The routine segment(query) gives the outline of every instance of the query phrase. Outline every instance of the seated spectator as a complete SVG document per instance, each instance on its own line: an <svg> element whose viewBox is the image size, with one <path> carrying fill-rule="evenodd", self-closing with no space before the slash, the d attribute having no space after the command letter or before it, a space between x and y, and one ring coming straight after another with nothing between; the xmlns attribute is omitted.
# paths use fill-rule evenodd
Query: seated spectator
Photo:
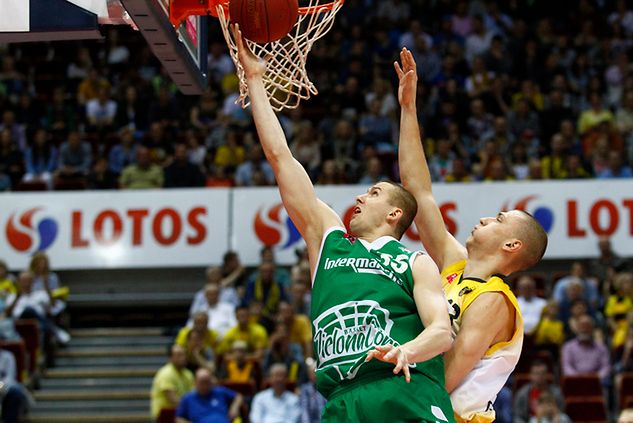
<svg viewBox="0 0 633 423"><path fill-rule="evenodd" d="M321 423L321 416L326 403L326 400L316 388L316 361L312 361L308 366L308 375L309 381L300 386L299 404L301 411L300 423Z"/></svg>
<svg viewBox="0 0 633 423"><path fill-rule="evenodd" d="M29 269L32 273L34 277L33 284L33 290L43 290L47 292L52 302L50 312L55 317L59 316L66 309L66 302L62 299L68 296L68 289L61 286L58 275L50 270L50 262L48 257L45 253L40 251L35 253L32 257L30 262Z"/></svg>
<svg viewBox="0 0 633 423"><path fill-rule="evenodd" d="M0 179L4 179L0 183L0 189L5 190L17 185L17 184L22 178L24 171L22 163L23 161L23 156L15 142L9 129L0 130Z"/></svg>
<svg viewBox="0 0 633 423"><path fill-rule="evenodd" d="M599 257L590 261L589 265L590 273L592 276L603 282L603 287L606 289L610 288L610 284L616 272L621 271L626 264L626 261L619 257L613 250L609 237L605 236L601 236L598 240Z"/></svg>
<svg viewBox="0 0 633 423"><path fill-rule="evenodd" d="M274 275L275 267L273 263L265 262L259 266L259 277L255 280L249 281L244 299L247 304L253 301L257 301L263 303L262 315L264 326L269 330L273 328L280 301L287 301L286 292L279 282L274 279Z"/></svg>
<svg viewBox="0 0 633 423"><path fill-rule="evenodd" d="M99 93L102 89L110 90L110 83L100 75L98 68L93 67L87 70L87 74L78 87L77 100L80 105L85 105L89 101L98 97Z"/></svg>
<svg viewBox="0 0 633 423"><path fill-rule="evenodd" d="M256 378L254 361L252 359L248 359L248 345L246 341L237 340L232 343L232 347L230 352L225 358L222 364L219 374L223 381L229 383L251 383L255 385Z"/></svg>
<svg viewBox="0 0 633 423"><path fill-rule="evenodd" d="M98 157L95 162L88 176L88 188L92 190L107 190L118 189L119 184L118 181L118 175L110 170L108 160L104 157Z"/></svg>
<svg viewBox="0 0 633 423"><path fill-rule="evenodd" d="M429 170L434 181L445 181L453 167L453 160L455 159L455 155L453 151L451 151L451 145L449 141L445 139L440 139L437 144L437 152L429 159Z"/></svg>
<svg viewBox="0 0 633 423"><path fill-rule="evenodd" d="M383 173L383 167L381 162L379 158L375 157L370 157L367 163L365 171L359 180L358 184L369 186L377 183L383 181L387 181L391 179Z"/></svg>
<svg viewBox="0 0 633 423"><path fill-rule="evenodd" d="M612 340L611 345L614 350L621 348L624 344L627 331L627 315L633 308L633 273L623 272L616 275L614 281L615 294L609 297L605 306L604 313L612 335Z"/></svg>
<svg viewBox="0 0 633 423"><path fill-rule="evenodd" d="M270 246L265 246L260 249L260 263L272 263L275 268L274 271L274 280L278 282L284 289L288 287L290 283L290 277L289 272L285 269L281 267L277 266L274 249ZM259 268L257 270L251 273L248 279L249 282L257 280L259 276Z"/></svg>
<svg viewBox="0 0 633 423"><path fill-rule="evenodd" d="M254 186L254 174L258 171L263 172L266 181L268 185L274 185L274 177L272 169L269 163L265 159L260 145L257 143L250 147L247 160L240 164L237 168L235 174L235 182L237 186Z"/></svg>
<svg viewBox="0 0 633 423"><path fill-rule="evenodd" d="M88 130L92 132L98 132L111 130L117 113L117 103L110 98L109 89L105 87L101 87L98 91L98 96L86 102L86 116L88 123Z"/></svg>
<svg viewBox="0 0 633 423"><path fill-rule="evenodd" d="M65 89L60 87L53 89L52 100L47 107L43 122L44 127L52 133L56 137L62 137L62 134L66 134L70 130L76 130L76 113L74 109L66 100L67 93Z"/></svg>
<svg viewBox="0 0 633 423"><path fill-rule="evenodd" d="M582 111L578 120L578 131L581 136L585 135L590 130L596 127L603 122L613 123L614 119L612 112L605 108L601 93L594 91L589 94L589 102L590 108Z"/></svg>
<svg viewBox="0 0 633 423"><path fill-rule="evenodd" d="M452 167L450 171L446 176L444 181L448 183L457 182L472 182L473 180L472 176L468 173L465 162L462 158L457 157L452 160Z"/></svg>
<svg viewBox="0 0 633 423"><path fill-rule="evenodd" d="M18 278L18 289L17 294L10 294L7 299L7 315L11 315L16 319L34 318L38 320L45 336L51 333L53 324L48 318L51 307L51 299L48 291L44 290L34 290L34 274L29 271L21 272Z"/></svg>
<svg viewBox="0 0 633 423"><path fill-rule="evenodd" d="M253 400L249 417L251 423L298 423L301 412L297 395L286 390L287 378L288 371L286 365L277 363L271 367L269 373L270 388L256 394Z"/></svg>
<svg viewBox="0 0 633 423"><path fill-rule="evenodd" d="M137 160L135 164L131 164L124 168L121 174L119 182L122 189L155 189L162 188L164 179L163 169L159 166L150 162L149 151L146 147L139 147L137 150Z"/></svg>
<svg viewBox="0 0 633 423"><path fill-rule="evenodd" d="M170 358L169 362L159 369L153 379L151 390L151 415L155 420L160 413L161 409L168 408L175 409L180 404L180 399L194 387L194 376L186 367L186 356L184 348L178 345L173 345L170 349Z"/></svg>
<svg viewBox="0 0 633 423"><path fill-rule="evenodd" d="M195 374L195 390L183 396L176 412L176 423L229 423L239 417L243 399L241 395L225 387L218 386L212 372L204 368L199 368Z"/></svg>
<svg viewBox="0 0 633 423"><path fill-rule="evenodd" d="M175 147L174 157L172 163L167 166L164 171L164 175L165 179L164 183L166 188L200 187L204 185L205 178L199 167L189 162L189 154L187 144L178 143Z"/></svg>
<svg viewBox="0 0 633 423"><path fill-rule="evenodd" d="M561 173L562 178L567 179L584 179L592 177L592 176L585 168L582 163L582 160L580 156L576 154L571 154L566 157L566 160L564 166Z"/></svg>
<svg viewBox="0 0 633 423"><path fill-rule="evenodd" d="M205 346L205 341L202 335L196 331L190 331L187 335L185 346L186 362L187 360L186 368L193 372L194 372L200 368L206 368L212 371L215 371L214 353L212 349Z"/></svg>
<svg viewBox="0 0 633 423"><path fill-rule="evenodd" d="M290 304L286 302L281 302L279 306L278 321L285 324L289 331L289 341L300 345L302 349L304 357L312 357L312 333L310 320L307 316L295 313L294 307Z"/></svg>
<svg viewBox="0 0 633 423"><path fill-rule="evenodd" d="M522 387L516 392L514 402L514 423L528 423L532 417L538 415L539 407L539 398L544 393L549 393L555 398L555 402L561 410L564 408L564 399L559 387L548 382L548 368L545 362L535 360L530 367L530 382Z"/></svg>
<svg viewBox="0 0 633 423"><path fill-rule="evenodd" d="M23 385L17 381L17 367L14 355L10 352L0 347L0 395L1 415L3 423L17 423L22 421L28 410L29 401L26 390Z"/></svg>
<svg viewBox="0 0 633 423"><path fill-rule="evenodd" d="M624 372L633 372L633 311L630 311L627 315L627 326L622 349L615 351L616 357L614 367L615 372L619 375Z"/></svg>
<svg viewBox="0 0 633 423"><path fill-rule="evenodd" d="M608 154L607 168L600 171L597 175L597 177L603 179L626 178L633 178L633 171L631 167L623 162L622 153L615 151L610 151Z"/></svg>
<svg viewBox="0 0 633 423"><path fill-rule="evenodd" d="M543 173L543 178L548 179L563 179L565 175L564 173L567 156L567 152L562 135L559 133L555 133L552 137L550 144L550 154L541 159L541 165Z"/></svg>
<svg viewBox="0 0 633 423"><path fill-rule="evenodd" d="M292 280L289 294L290 302L297 313L310 316L311 296L310 288L311 284L311 280L309 267L297 265L292 268L291 275Z"/></svg>
<svg viewBox="0 0 633 423"><path fill-rule="evenodd" d="M226 136L226 143L218 147L215 154L214 161L214 166L233 170L237 169L238 166L244 162L246 153L244 147L238 143L237 131L233 130L228 130Z"/></svg>
<svg viewBox="0 0 633 423"><path fill-rule="evenodd" d="M550 392L542 392L537 401L537 410L536 415L530 418L529 423L572 423L571 419L565 414L560 411L561 407L557 404L557 400Z"/></svg>
<svg viewBox="0 0 633 423"><path fill-rule="evenodd" d="M191 310L194 314L199 312L203 312L207 313L209 318L208 327L218 333L220 337L223 337L228 330L236 325L235 311L235 306L230 303L220 301L220 289L218 284L210 284L205 286L205 294L206 304L200 304L199 308Z"/></svg>
<svg viewBox="0 0 633 423"><path fill-rule="evenodd" d="M4 310L6 304L6 300L9 295L18 293L16 288L13 276L9 272L8 265L2 260L0 260L0 310Z"/></svg>
<svg viewBox="0 0 633 423"><path fill-rule="evenodd" d="M586 275L585 267L581 261L574 261L571 266L570 274L559 279L554 286L552 295L555 300L560 303L564 301L567 295L567 286L573 282L579 279L583 289L583 297L593 306L597 305L599 301L599 293L593 279Z"/></svg>
<svg viewBox="0 0 633 423"><path fill-rule="evenodd" d="M247 351L250 357L261 358L265 349L268 344L268 335L265 328L258 323L250 321L250 312L249 307L243 305L236 308L235 313L237 325L226 332L218 349L219 353L223 354L228 352L235 341L244 341L247 345Z"/></svg>
<svg viewBox="0 0 633 423"><path fill-rule="evenodd" d="M536 284L533 278L527 275L519 278L517 282L517 300L523 319L525 333L531 333L537 326L541 318L543 309L546 305L546 300L536 296Z"/></svg>
<svg viewBox="0 0 633 423"><path fill-rule="evenodd" d="M206 282L204 287L198 291L196 293L190 309L189 316L193 315L194 310L199 310L204 308L207 303L205 295L205 288L209 285L216 285L220 286L220 292L219 301L229 303L237 306L240 300L236 290L234 287L235 282L243 273L245 269L241 266L231 274L225 278L222 277L222 267L213 266L206 269Z"/></svg>
<svg viewBox="0 0 633 423"><path fill-rule="evenodd" d="M565 325L559 318L559 307L555 300L550 300L544 308L542 317L534 332L534 343L537 347L551 351L554 357L558 357L560 348L565 340Z"/></svg>
<svg viewBox="0 0 633 423"><path fill-rule="evenodd" d="M126 128L120 131L119 138L120 142L115 144L110 150L108 158L109 158L109 169L115 174L120 175L125 167L135 163L137 158L137 145L134 140L134 135L132 129Z"/></svg>
<svg viewBox="0 0 633 423"><path fill-rule="evenodd" d="M360 142L362 146L372 145L380 152L386 152L393 151L394 146L392 142L392 122L389 117L381 114L381 102L377 99L373 99L369 104L368 110L359 118L358 129L360 137Z"/></svg>
<svg viewBox="0 0 633 423"><path fill-rule="evenodd" d="M238 295L243 298L247 282L245 273L238 254L234 251L228 251L223 255L222 270L222 277L227 278L233 276L235 279L233 283L238 291Z"/></svg>
<svg viewBox="0 0 633 423"><path fill-rule="evenodd" d="M53 176L58 164L58 153L57 149L52 143L48 136L48 133L43 129L38 129L35 133L32 146L28 148L25 154L26 173L23 178L24 182L39 181L44 182L50 190L52 188Z"/></svg>
<svg viewBox="0 0 633 423"><path fill-rule="evenodd" d="M61 145L59 155L59 163L56 177L62 180L67 180L85 177L89 173L92 160L92 153L90 144L82 141L80 132L73 131L69 133L67 141Z"/></svg>
<svg viewBox="0 0 633 423"><path fill-rule="evenodd" d="M186 326L179 331L174 344L184 347L188 354L188 363L194 361L189 359L195 355L195 358L205 357L206 361L210 361L215 357L214 350L218 348L219 336L217 332L208 328L209 324L209 318L207 312L197 312L192 317L192 326ZM191 339L191 333L195 333L197 335ZM190 349L188 346L196 347Z"/></svg>
<svg viewBox="0 0 633 423"><path fill-rule="evenodd" d="M595 341L594 336L594 322L590 315L585 315L579 320L577 336L563 345L562 352L562 372L563 376L585 375L591 375L598 374L604 383L608 383L608 379L610 375L609 349L603 344Z"/></svg>
<svg viewBox="0 0 633 423"><path fill-rule="evenodd" d="M290 382L300 384L307 381L307 377L302 349L300 345L290 341L289 334L289 329L285 323L281 322L277 324L275 331L271 334L268 347L265 352L262 364L264 372L268 372L275 363L283 363L288 370L287 378Z"/></svg>

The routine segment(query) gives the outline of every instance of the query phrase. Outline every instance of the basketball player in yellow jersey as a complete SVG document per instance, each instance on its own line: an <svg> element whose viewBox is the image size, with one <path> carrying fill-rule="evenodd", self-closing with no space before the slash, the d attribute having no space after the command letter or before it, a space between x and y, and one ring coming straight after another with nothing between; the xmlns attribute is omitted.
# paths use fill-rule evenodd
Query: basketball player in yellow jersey
<svg viewBox="0 0 633 423"><path fill-rule="evenodd" d="M450 395L457 422L486 423L494 421L495 415L492 404L519 359L523 336L523 322L516 299L504 281L503 277L537 264L544 254L547 244L547 235L540 225L530 214L516 210L500 213L496 216L482 218L472 231L464 247L446 230L441 214L432 194L431 180L422 145L416 110L416 94L417 80L416 65L410 52L403 48L401 55L402 68L396 61L394 65L399 78L399 100L402 107L399 152L399 160L402 184L417 199L418 209L415 221L422 243L441 271L443 287L450 306L452 328L456 336L453 346L445 355L446 388Z"/></svg>

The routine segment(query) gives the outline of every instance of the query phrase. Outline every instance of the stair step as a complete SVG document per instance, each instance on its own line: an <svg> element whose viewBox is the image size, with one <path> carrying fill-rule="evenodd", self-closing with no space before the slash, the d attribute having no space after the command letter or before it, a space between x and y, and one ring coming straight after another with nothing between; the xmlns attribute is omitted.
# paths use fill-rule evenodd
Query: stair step
<svg viewBox="0 0 633 423"><path fill-rule="evenodd" d="M95 412L94 414L84 413L77 413L70 415L65 413L53 414L49 412L44 413L30 412L27 421L29 423L148 423L153 421L148 412L107 414L100 412Z"/></svg>
<svg viewBox="0 0 633 423"><path fill-rule="evenodd" d="M42 414L49 412L64 413L75 415L86 413L110 413L115 414L132 412L145 413L149 412L150 403L149 399L121 399L119 400L77 400L61 401L47 400L37 401L33 409L33 413Z"/></svg>
<svg viewBox="0 0 633 423"><path fill-rule="evenodd" d="M135 390L126 389L106 390L101 389L93 391L79 390L38 391L33 394L36 401L60 401L60 402L84 400L99 400L103 401L112 400L127 400L140 399L149 400L150 393L149 389Z"/></svg>
<svg viewBox="0 0 633 423"><path fill-rule="evenodd" d="M79 389L89 390L106 389L135 389L137 388L149 390L153 379L150 377L120 377L116 378L45 378L41 379L40 384L42 392L62 390Z"/></svg>
<svg viewBox="0 0 633 423"><path fill-rule="evenodd" d="M62 367L112 367L135 366L142 365L149 366L154 365L158 367L162 366L167 362L167 358L162 356L144 357L145 356L127 357L123 356L113 357L104 356L106 357L61 357L56 360L56 365Z"/></svg>
<svg viewBox="0 0 633 423"><path fill-rule="evenodd" d="M153 335L151 336L134 337L120 336L96 337L82 337L74 338L69 342L69 347L73 348L78 347L93 347L97 346L124 347L140 346L151 347L169 346L173 341L173 337Z"/></svg>
<svg viewBox="0 0 633 423"><path fill-rule="evenodd" d="M69 347L65 349L58 351L56 356L60 358L67 357L107 357L130 356L141 356L145 357L156 356L167 357L167 352L165 347L151 347L139 346L134 348L122 347L110 347L88 348L87 347L77 348Z"/></svg>
<svg viewBox="0 0 633 423"><path fill-rule="evenodd" d="M70 331L71 337L111 337L128 336L133 337L156 336L161 336L163 332L162 328L88 328L86 329L74 329Z"/></svg>
<svg viewBox="0 0 633 423"><path fill-rule="evenodd" d="M124 378L135 377L153 377L157 371L159 367L140 367L135 365L128 368L127 367L110 369L106 368L98 368L90 367L78 369L74 368L54 368L46 370L45 378L101 378L99 377L111 378L120 377Z"/></svg>

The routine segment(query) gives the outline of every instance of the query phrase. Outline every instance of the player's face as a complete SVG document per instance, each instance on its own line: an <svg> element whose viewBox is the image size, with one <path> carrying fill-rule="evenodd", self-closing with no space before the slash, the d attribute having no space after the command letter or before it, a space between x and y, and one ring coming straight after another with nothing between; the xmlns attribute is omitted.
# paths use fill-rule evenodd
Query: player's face
<svg viewBox="0 0 633 423"><path fill-rule="evenodd" d="M387 216L394 208L390 203L390 190L395 188L387 183L381 182L369 188L367 192L361 195L356 198L356 205L350 221L350 228L352 233L357 236L361 236L365 233L383 224L386 220Z"/></svg>
<svg viewBox="0 0 633 423"><path fill-rule="evenodd" d="M519 211L515 210L507 212L501 212L493 217L485 217L480 219L480 223L474 227L466 243L468 247L477 246L477 248L487 250L486 252L493 253L503 247L504 242L510 239L516 238L516 228L522 224L523 217Z"/></svg>

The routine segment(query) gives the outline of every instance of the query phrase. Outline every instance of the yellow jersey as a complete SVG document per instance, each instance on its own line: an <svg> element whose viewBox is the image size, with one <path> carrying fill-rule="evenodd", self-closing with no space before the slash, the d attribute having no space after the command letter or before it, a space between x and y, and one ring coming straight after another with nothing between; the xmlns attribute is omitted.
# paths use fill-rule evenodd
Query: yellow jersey
<svg viewBox="0 0 633 423"><path fill-rule="evenodd" d="M460 384L450 395L457 423L487 423L495 421L495 413L492 406L498 393L502 388L519 360L523 341L523 321L516 298L502 278L496 275L486 281L476 278L464 278L463 272L466 265L466 260L462 260L447 267L442 272L442 280L444 292L448 302L453 333L456 337L461 327L463 313L478 296L487 292L498 292L504 295L515 308L515 322L513 336L509 341L495 344L489 347L482 358Z"/></svg>

